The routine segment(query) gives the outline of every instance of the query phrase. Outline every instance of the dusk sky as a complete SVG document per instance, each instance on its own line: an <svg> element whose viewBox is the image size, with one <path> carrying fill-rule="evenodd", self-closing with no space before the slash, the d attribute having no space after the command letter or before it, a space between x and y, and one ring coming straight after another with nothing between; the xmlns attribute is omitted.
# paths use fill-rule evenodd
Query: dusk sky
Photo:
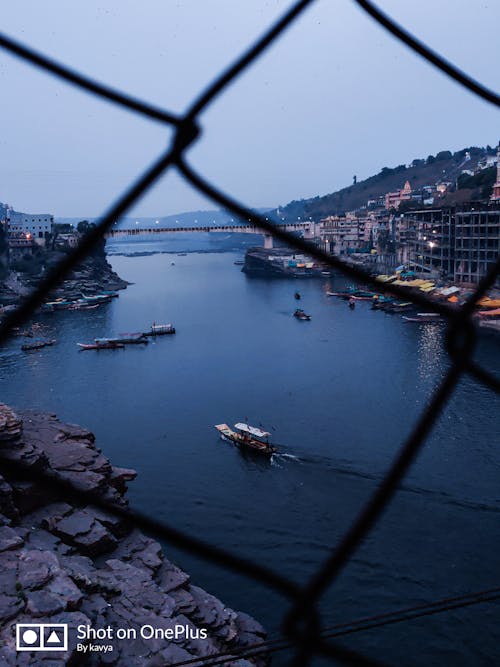
<svg viewBox="0 0 500 667"><path fill-rule="evenodd" d="M469 145L495 145L500 138L499 111L460 88L393 38L348 0L317 0L269 51L208 109L201 120L203 138L189 151L189 161L209 179L250 206L276 206L297 199L328 193L379 171L445 149L456 150ZM2 31L87 74L168 109L181 113L204 85L273 22L291 4L282 0L144 0L99 0L20 0L3 4L0 11ZM0 51L0 84L2 93L0 145L0 200L24 212L50 212L57 216L96 217L163 150L171 135L165 127L90 96ZM380 6L437 50L494 90L500 89L499 47L500 3L464 0L380 0ZM217 208L171 172L130 212L135 215L156 216L191 210Z"/></svg>

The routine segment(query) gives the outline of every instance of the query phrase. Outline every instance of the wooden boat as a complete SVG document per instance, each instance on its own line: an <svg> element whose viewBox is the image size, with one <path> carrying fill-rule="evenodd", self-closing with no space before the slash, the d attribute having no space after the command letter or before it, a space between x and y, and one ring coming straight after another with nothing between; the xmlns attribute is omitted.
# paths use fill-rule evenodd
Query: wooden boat
<svg viewBox="0 0 500 667"><path fill-rule="evenodd" d="M94 310L100 307L101 303L90 303L87 301L82 299L75 302L67 309L77 311L83 310L85 311L90 310Z"/></svg>
<svg viewBox="0 0 500 667"><path fill-rule="evenodd" d="M230 428L227 424L221 424L214 426L219 433L222 440L231 442L237 446L256 453L267 456L272 456L278 449L269 443L270 433L244 423L238 423L234 425L234 430Z"/></svg>
<svg viewBox="0 0 500 667"><path fill-rule="evenodd" d="M244 260L236 260L235 262L234 260L234 265L239 265L243 266L245 264Z"/></svg>
<svg viewBox="0 0 500 667"><path fill-rule="evenodd" d="M41 349L47 346L50 346L56 343L56 339L36 339L22 345L20 350L27 351Z"/></svg>
<svg viewBox="0 0 500 667"><path fill-rule="evenodd" d="M150 330L148 332L144 332L144 336L152 336L172 334L176 334L176 331L172 324L157 324L153 323Z"/></svg>
<svg viewBox="0 0 500 667"><path fill-rule="evenodd" d="M142 331L137 333L123 333L113 338L108 339L108 342L113 342L125 344L146 344L149 342L147 337Z"/></svg>
<svg viewBox="0 0 500 667"><path fill-rule="evenodd" d="M293 315L296 318L303 321L309 321L311 320L311 316L307 314L301 309L296 309L296 310Z"/></svg>
<svg viewBox="0 0 500 667"><path fill-rule="evenodd" d="M122 343L115 342L109 341L105 342L102 338L101 340L97 339L95 343L87 344L77 343L78 347L82 350L89 350L112 349L121 349L126 346Z"/></svg>
<svg viewBox="0 0 500 667"><path fill-rule="evenodd" d="M112 300L113 296L109 294L97 294L99 295L88 296L82 295L82 301L86 302L89 304L97 304L108 303Z"/></svg>
<svg viewBox="0 0 500 667"><path fill-rule="evenodd" d="M341 298L346 299L350 298L351 295L350 292L329 292L329 291L325 293L328 296L333 296Z"/></svg>
<svg viewBox="0 0 500 667"><path fill-rule="evenodd" d="M442 320L440 313L417 313L417 315L412 317L402 316L402 319L408 322L419 323L440 323Z"/></svg>
<svg viewBox="0 0 500 667"><path fill-rule="evenodd" d="M299 292L295 292L294 297L296 300L300 300L301 298L301 296Z"/></svg>

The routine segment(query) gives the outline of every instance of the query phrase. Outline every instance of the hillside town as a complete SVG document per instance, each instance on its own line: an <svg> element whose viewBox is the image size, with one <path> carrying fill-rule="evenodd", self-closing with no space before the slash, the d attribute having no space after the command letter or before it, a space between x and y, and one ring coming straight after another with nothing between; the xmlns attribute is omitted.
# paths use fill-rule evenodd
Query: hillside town
<svg viewBox="0 0 500 667"><path fill-rule="evenodd" d="M376 199L371 199L355 210L340 214L323 216L315 225L316 241L329 253L344 256L354 262L372 266L377 270L391 271L398 267L465 285L477 284L499 257L500 243L500 145L495 155L486 155L472 166L470 155L466 152L462 166L453 180L441 180L414 190L408 180L402 183L400 189L382 194ZM492 179L493 172L496 177L489 194L471 200L459 195L473 192L471 187L459 188L461 184L473 186ZM481 190L482 196L488 191L488 187Z"/></svg>

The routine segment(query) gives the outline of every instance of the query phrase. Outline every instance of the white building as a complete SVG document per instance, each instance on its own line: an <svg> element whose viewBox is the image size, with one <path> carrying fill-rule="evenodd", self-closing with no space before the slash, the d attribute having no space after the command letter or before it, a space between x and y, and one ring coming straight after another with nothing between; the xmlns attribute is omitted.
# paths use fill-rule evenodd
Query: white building
<svg viewBox="0 0 500 667"><path fill-rule="evenodd" d="M6 217L7 227L7 231L13 233L19 233L30 234L33 239L39 244L43 244L47 236L52 233L54 221L53 215L47 214L31 214L18 212L8 209Z"/></svg>

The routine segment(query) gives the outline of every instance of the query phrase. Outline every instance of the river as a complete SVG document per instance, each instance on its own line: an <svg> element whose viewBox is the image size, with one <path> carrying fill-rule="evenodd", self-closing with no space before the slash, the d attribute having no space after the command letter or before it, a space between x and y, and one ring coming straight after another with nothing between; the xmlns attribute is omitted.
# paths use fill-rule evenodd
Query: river
<svg viewBox="0 0 500 667"><path fill-rule="evenodd" d="M369 304L359 302L354 310L324 292L346 285L345 279L300 281L249 279L234 262L242 252L179 252L192 246L175 245L175 252L151 254L153 244L139 241L108 243L113 268L132 285L99 311L57 313L39 318L59 343L36 353L21 353L19 337L8 343L1 352L2 400L16 407L33 407L57 413L62 420L81 423L95 432L98 444L114 464L134 468L140 473L128 492L132 505L208 541L255 560L303 583L325 559L374 490L448 365L441 326L406 324L400 317L371 310ZM390 508L323 599L324 625L328 625L499 585L500 522L498 397L468 378L463 379ZM490 603L361 633L342 640L345 644L394 665L467 667L500 662L499 603ZM275 636L286 604L282 598L259 585L165 545L166 552L191 574L194 581L232 606L257 616ZM213 424L245 420L270 429L283 454L268 462L249 458L217 438ZM120 332L146 330L152 322L173 322L178 333L123 350L79 352L75 343ZM477 354L480 363L499 372L498 344L490 334L481 341ZM313 316L309 323L293 319L295 289L302 293L301 307ZM155 249L173 249L164 240Z"/></svg>

